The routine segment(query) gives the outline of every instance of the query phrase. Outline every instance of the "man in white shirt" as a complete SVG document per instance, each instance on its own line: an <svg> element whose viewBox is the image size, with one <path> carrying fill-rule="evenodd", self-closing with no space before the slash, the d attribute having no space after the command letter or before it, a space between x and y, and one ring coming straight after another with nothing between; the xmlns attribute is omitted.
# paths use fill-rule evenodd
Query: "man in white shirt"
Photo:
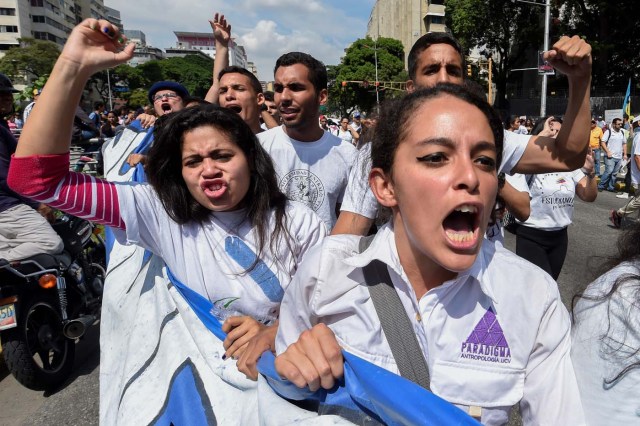
<svg viewBox="0 0 640 426"><path fill-rule="evenodd" d="M634 194L634 198L621 208L610 212L610 220L617 229L621 226L621 218L635 214L640 210L640 191L639 187L640 181L640 115L635 117L631 124L634 135L631 151L631 158L629 159L631 176L631 183Z"/></svg>
<svg viewBox="0 0 640 426"><path fill-rule="evenodd" d="M542 136L519 135L506 131L502 163L499 171L506 173L526 173L530 174L579 169L584 163L589 141L591 112L590 107L591 47L583 40L576 36L561 38L547 53L549 62L557 69L568 77L569 91L569 100L567 109L564 115L564 124L556 139ZM428 33L416 41L409 54L409 79L407 85L407 92L434 86L439 83L464 84L464 56L461 46L454 37L447 33ZM373 223L376 213L362 211L361 206L369 206L371 203L364 202L367 197L373 198L371 191L356 193L348 188L340 217L332 233L365 235Z"/></svg>
<svg viewBox="0 0 640 426"><path fill-rule="evenodd" d="M314 210L322 219L330 230L335 224L339 207L345 192L351 167L357 154L354 146L327 132L318 126L319 107L326 102L328 93L326 68L321 62L306 53L291 52L281 56L276 63L274 71L274 84L275 100L283 125L259 134L258 138L263 147L272 157L278 176L280 189L292 200L301 202Z"/></svg>
<svg viewBox="0 0 640 426"><path fill-rule="evenodd" d="M627 158L626 136L622 128L622 120L616 117L612 122L611 128L604 132L601 145L605 155L604 164L605 162L605 171L598 186L599 191L606 190L610 192L615 192L615 186L616 174L622 166L621 160Z"/></svg>

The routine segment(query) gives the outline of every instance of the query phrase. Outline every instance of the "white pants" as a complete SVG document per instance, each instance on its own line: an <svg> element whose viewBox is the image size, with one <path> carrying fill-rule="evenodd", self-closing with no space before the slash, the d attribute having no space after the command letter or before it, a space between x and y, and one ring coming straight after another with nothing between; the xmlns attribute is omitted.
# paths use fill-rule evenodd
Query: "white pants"
<svg viewBox="0 0 640 426"><path fill-rule="evenodd" d="M41 253L56 254L61 252L63 248L63 243L60 237L45 219L34 209L24 204L19 204L0 213L0 257L9 261L21 260Z"/></svg>

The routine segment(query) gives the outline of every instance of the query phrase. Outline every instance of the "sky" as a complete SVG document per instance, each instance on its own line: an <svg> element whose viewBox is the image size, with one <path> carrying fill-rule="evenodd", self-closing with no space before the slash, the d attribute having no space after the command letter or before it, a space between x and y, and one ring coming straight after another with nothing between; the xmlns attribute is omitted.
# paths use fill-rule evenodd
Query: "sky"
<svg viewBox="0 0 640 426"><path fill-rule="evenodd" d="M249 60L257 65L260 80L273 81L273 67L277 58L282 54L291 51L305 51L328 65L338 64L345 48L352 42L365 36L368 20L375 0L218 0L209 1L187 0L105 0L105 5L120 11L122 22L126 30L141 30L146 36L147 44L159 48L175 47L177 40L173 31L211 32L209 21L216 12L224 13L232 27L232 35L237 43L244 46Z"/></svg>

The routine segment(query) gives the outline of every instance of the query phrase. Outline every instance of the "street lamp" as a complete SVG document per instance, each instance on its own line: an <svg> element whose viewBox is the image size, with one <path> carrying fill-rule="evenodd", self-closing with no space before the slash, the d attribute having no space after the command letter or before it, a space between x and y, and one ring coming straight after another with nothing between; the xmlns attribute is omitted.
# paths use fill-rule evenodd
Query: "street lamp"
<svg viewBox="0 0 640 426"><path fill-rule="evenodd" d="M369 46L365 44L362 45L365 47L374 50L374 54L375 74L375 83L376 103L376 107L378 111L377 111L379 114L379 90L378 71L377 50L378 50L377 45L377 40L378 39L374 40L374 47Z"/></svg>
<svg viewBox="0 0 640 426"><path fill-rule="evenodd" d="M108 89L109 105L109 110L112 111L113 111L112 97L112 93L110 79L110 73L109 69L105 70L107 71Z"/></svg>
<svg viewBox="0 0 640 426"><path fill-rule="evenodd" d="M514 0L519 2L524 3L545 7L545 23L544 42L543 51L545 52L549 50L549 42L550 20L550 0L545 0L545 3L543 4L537 2L524 0ZM546 107L547 85L547 75L545 72L542 76L541 100L540 111L540 116L545 118L546 114Z"/></svg>

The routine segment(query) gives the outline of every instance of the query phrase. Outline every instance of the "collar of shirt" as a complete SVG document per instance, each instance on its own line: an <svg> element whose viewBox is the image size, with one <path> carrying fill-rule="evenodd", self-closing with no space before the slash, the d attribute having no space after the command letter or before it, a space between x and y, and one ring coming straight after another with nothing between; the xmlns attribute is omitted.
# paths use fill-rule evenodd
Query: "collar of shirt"
<svg viewBox="0 0 640 426"><path fill-rule="evenodd" d="M393 226L390 220L380 229L367 249L350 257L345 259L345 263L352 266L361 268L369 264L374 260L378 260L384 263L400 276L408 283L408 280L401 265L395 244ZM472 266L468 269L459 273L455 279L445 282L429 292L453 285L465 283L470 278L479 284L483 293L489 297L494 304L498 304L490 288L486 283L490 281L486 279L488 259L485 259L484 251L480 250ZM484 240L482 244L488 244Z"/></svg>

